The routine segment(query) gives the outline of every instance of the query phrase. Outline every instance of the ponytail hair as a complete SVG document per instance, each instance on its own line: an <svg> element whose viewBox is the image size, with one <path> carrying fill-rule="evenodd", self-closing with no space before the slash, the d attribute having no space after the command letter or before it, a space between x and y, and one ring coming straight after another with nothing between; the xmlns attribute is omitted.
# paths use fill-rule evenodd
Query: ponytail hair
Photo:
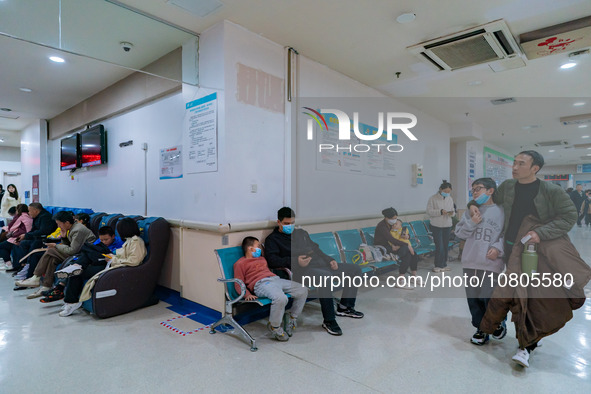
<svg viewBox="0 0 591 394"><path fill-rule="evenodd" d="M444 179L442 182L442 183L439 188L439 190L442 190L448 188L452 189L452 185L448 181Z"/></svg>

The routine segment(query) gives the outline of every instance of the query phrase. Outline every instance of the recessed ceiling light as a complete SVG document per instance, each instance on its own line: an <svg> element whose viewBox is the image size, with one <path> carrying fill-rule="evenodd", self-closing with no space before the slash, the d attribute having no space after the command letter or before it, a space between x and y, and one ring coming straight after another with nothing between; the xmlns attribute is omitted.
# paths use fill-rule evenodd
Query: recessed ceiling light
<svg viewBox="0 0 591 394"><path fill-rule="evenodd" d="M582 124L584 125L579 125L578 128L585 128L589 126L586 124Z"/></svg>
<svg viewBox="0 0 591 394"><path fill-rule="evenodd" d="M577 102L573 103L573 106L581 106L585 105L585 102Z"/></svg>
<svg viewBox="0 0 591 394"><path fill-rule="evenodd" d="M399 15L396 19L397 22L402 24L409 23L415 20L416 18L416 14L412 13L406 13Z"/></svg>
<svg viewBox="0 0 591 394"><path fill-rule="evenodd" d="M555 150L553 149L552 149L547 152L553 153L551 152L555 152Z"/></svg>
<svg viewBox="0 0 591 394"><path fill-rule="evenodd" d="M584 135L580 138L587 139L585 138L590 138L590 136L588 135Z"/></svg>
<svg viewBox="0 0 591 394"><path fill-rule="evenodd" d="M52 56L48 58L50 59L50 60L57 63L62 63L66 61L62 58L57 56Z"/></svg>
<svg viewBox="0 0 591 394"><path fill-rule="evenodd" d="M18 89L21 91L24 92L32 92L32 89L24 87L22 87Z"/></svg>
<svg viewBox="0 0 591 394"><path fill-rule="evenodd" d="M3 143L5 141L2 139L0 139L0 143Z"/></svg>
<svg viewBox="0 0 591 394"><path fill-rule="evenodd" d="M569 62L567 63L566 63L560 66L561 69L568 69L576 66L578 64L574 62Z"/></svg>
<svg viewBox="0 0 591 394"><path fill-rule="evenodd" d="M0 111L10 112L13 111L9 108L0 108Z"/></svg>

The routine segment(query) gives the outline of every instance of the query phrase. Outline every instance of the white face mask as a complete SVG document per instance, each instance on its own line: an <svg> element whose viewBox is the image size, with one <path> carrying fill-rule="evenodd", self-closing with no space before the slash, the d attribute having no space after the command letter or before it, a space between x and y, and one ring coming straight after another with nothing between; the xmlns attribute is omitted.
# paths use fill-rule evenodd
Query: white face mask
<svg viewBox="0 0 591 394"><path fill-rule="evenodd" d="M397 219L386 219L387 223L391 225L394 225L397 221Z"/></svg>

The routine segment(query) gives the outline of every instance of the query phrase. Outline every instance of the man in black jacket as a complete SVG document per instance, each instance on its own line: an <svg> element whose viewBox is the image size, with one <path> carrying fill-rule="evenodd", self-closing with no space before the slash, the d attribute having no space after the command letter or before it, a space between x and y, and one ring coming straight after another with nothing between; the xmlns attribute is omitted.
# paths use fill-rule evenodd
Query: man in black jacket
<svg viewBox="0 0 591 394"><path fill-rule="evenodd" d="M326 283L325 279L333 276L353 278L361 275L361 270L359 266L352 264L338 264L334 259L323 252L318 245L311 240L309 235L305 230L299 229L294 230L295 212L288 207L283 207L278 212L278 225L265 241L265 255L270 269L287 268L293 270L294 280L301 282L303 276L320 278L322 282ZM321 286L317 288L324 320L322 326L330 335L342 335L342 331L336 321L334 303L330 286ZM362 318L364 314L354 309L358 288L344 281L342 297L337 306L336 315L354 318Z"/></svg>
<svg viewBox="0 0 591 394"><path fill-rule="evenodd" d="M12 255L13 269L8 271L16 271L21 269L21 265L20 260L32 250L43 247L42 239L55 231L57 227L56 223L53 219L51 213L44 209L42 203L34 202L29 205L29 214L33 219L33 223L32 230L18 238L19 244L13 247Z"/></svg>
<svg viewBox="0 0 591 394"><path fill-rule="evenodd" d="M578 215L577 222L577 226L581 227L582 225L581 221L585 214L581 214L581 208L586 198L585 194L583 192L583 185L581 184L577 184L575 190L574 190L570 193L570 197L573 202L574 203L577 210Z"/></svg>

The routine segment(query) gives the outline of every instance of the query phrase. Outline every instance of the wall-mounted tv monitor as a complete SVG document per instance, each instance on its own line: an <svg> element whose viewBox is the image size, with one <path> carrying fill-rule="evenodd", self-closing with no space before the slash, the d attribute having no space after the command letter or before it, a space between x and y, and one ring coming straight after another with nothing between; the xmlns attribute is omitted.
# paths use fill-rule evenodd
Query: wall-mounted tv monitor
<svg viewBox="0 0 591 394"><path fill-rule="evenodd" d="M70 170L78 168L80 166L79 155L79 134L75 134L71 136L61 140L60 170Z"/></svg>
<svg viewBox="0 0 591 394"><path fill-rule="evenodd" d="M107 163L107 136L103 125L97 125L80 133L80 153L81 167L87 167L99 165Z"/></svg>

